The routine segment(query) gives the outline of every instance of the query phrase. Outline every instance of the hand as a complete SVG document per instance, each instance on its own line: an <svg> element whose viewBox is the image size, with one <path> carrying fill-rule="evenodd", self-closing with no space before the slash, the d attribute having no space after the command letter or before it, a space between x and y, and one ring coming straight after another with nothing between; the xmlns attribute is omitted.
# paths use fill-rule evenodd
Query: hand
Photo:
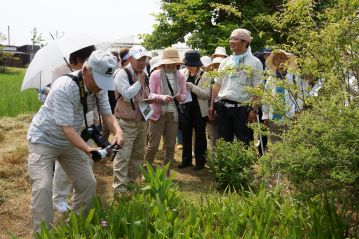
<svg viewBox="0 0 359 239"><path fill-rule="evenodd" d="M123 147L124 143L124 139L122 133L123 132L119 133L114 136L114 140L113 143L115 143L121 148Z"/></svg>
<svg viewBox="0 0 359 239"><path fill-rule="evenodd" d="M91 159L92 155L91 152L94 151L100 150L102 148L96 147L98 148L94 147L88 147L85 152Z"/></svg>
<svg viewBox="0 0 359 239"><path fill-rule="evenodd" d="M215 115L214 111L215 113L213 106L213 105L209 107L208 112L208 117L210 121L213 121L215 119Z"/></svg>
<svg viewBox="0 0 359 239"><path fill-rule="evenodd" d="M254 123L256 121L256 117L257 115L255 111L253 110L249 110L248 117L248 122L250 123Z"/></svg>
<svg viewBox="0 0 359 239"><path fill-rule="evenodd" d="M138 72L138 79L143 86L145 79L145 74L142 70L139 74Z"/></svg>
<svg viewBox="0 0 359 239"><path fill-rule="evenodd" d="M270 124L269 119L265 119L263 122L263 124L267 127L269 127L269 122Z"/></svg>
<svg viewBox="0 0 359 239"><path fill-rule="evenodd" d="M173 101L173 97L169 95L166 95L164 100L167 104L168 103Z"/></svg>
<svg viewBox="0 0 359 239"><path fill-rule="evenodd" d="M186 85L187 89L192 90L193 87L193 83L191 82L186 82Z"/></svg>
<svg viewBox="0 0 359 239"><path fill-rule="evenodd" d="M180 94L178 94L174 96L174 99L176 99L178 103L179 101L180 103Z"/></svg>

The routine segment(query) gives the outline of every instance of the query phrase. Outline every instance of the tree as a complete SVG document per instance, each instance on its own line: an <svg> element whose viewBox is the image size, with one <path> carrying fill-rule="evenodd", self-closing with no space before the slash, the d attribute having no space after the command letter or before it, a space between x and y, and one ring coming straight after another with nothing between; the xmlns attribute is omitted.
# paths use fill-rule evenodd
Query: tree
<svg viewBox="0 0 359 239"><path fill-rule="evenodd" d="M146 34L142 36L146 47L152 49L165 47L178 42L183 42L187 38L187 44L193 48L201 49L208 53L212 53L217 46L228 46L228 38L232 30L239 27L245 28L251 31L254 37L252 45L256 49L261 48L268 44L272 44L276 42L280 42L279 34L272 31L270 22L269 21L271 16L281 5L284 0L250 0L238 1L226 0L222 1L204 0L161 0L161 6L162 12L155 15L157 21L151 34Z"/></svg>
<svg viewBox="0 0 359 239"><path fill-rule="evenodd" d="M42 33L38 33L38 31L36 27L31 31L32 36L31 39L33 49L35 45L40 45L42 48L45 44L45 40L42 36Z"/></svg>

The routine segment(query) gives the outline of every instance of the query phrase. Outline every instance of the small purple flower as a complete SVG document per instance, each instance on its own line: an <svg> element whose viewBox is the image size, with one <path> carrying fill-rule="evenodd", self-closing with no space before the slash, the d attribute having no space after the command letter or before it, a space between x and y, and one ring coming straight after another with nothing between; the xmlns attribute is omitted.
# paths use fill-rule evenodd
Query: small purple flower
<svg viewBox="0 0 359 239"><path fill-rule="evenodd" d="M101 224L103 227L108 227L107 221L103 220L102 219Z"/></svg>

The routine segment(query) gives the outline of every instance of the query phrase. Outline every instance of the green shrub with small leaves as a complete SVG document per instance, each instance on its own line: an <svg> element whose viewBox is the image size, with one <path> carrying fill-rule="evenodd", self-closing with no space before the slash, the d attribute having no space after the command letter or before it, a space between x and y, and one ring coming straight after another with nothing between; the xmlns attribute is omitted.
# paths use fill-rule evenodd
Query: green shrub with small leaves
<svg viewBox="0 0 359 239"><path fill-rule="evenodd" d="M328 192L333 192L337 199L351 207L358 207L359 196L359 109L355 104L344 106L342 97L331 97L330 99L324 98L315 104L312 109L301 113L296 121L288 132L283 135L283 142L272 145L269 151L261 160L264 169L269 171L271 175L278 172L286 177L295 190L292 192L307 198L313 197Z"/></svg>
<svg viewBox="0 0 359 239"><path fill-rule="evenodd" d="M242 188L247 188L250 183L253 176L253 173L251 168L254 163L256 156L253 147L245 146L242 142L238 141L230 142L226 142L221 139L216 142L216 151L208 153L208 165L211 172L212 172L218 187L223 189L229 187L233 189L238 190Z"/></svg>

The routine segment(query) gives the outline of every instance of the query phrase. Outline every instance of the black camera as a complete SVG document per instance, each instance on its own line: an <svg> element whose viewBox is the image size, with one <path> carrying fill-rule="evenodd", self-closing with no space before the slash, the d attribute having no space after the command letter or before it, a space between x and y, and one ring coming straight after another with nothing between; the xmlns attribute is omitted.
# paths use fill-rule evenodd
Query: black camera
<svg viewBox="0 0 359 239"><path fill-rule="evenodd" d="M116 154L120 148L120 146L115 143L113 144L108 146L102 149L98 150L91 151L92 159L95 161L93 162L98 162L107 157L115 157L116 155Z"/></svg>
<svg viewBox="0 0 359 239"><path fill-rule="evenodd" d="M87 142L89 139L93 139L97 146L103 148L103 149L111 145L102 135L101 132L101 126L97 126L93 124L91 126L86 128L81 132L81 136L83 140Z"/></svg>

